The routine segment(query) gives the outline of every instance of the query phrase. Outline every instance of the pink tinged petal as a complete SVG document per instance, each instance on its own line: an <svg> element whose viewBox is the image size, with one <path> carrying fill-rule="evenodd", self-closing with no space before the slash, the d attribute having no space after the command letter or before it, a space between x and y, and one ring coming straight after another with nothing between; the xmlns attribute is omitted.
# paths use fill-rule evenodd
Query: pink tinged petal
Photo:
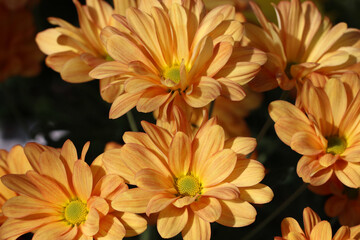
<svg viewBox="0 0 360 240"><path fill-rule="evenodd" d="M1 180L4 185L15 192L19 194L22 194L29 197L37 199L43 199L42 195L38 188L24 175L22 175L8 174L1 177Z"/></svg>
<svg viewBox="0 0 360 240"><path fill-rule="evenodd" d="M122 239L125 235L126 231L123 225L120 220L116 217L112 215L108 215L101 218L99 225L99 230L95 236L96 239L101 240L105 240Z"/></svg>
<svg viewBox="0 0 360 240"><path fill-rule="evenodd" d="M112 214L116 216L121 222L125 228L126 232L126 237L130 237L138 235L145 231L147 227L147 221L142 217L138 215L133 213L123 212L113 212Z"/></svg>
<svg viewBox="0 0 360 240"><path fill-rule="evenodd" d="M179 176L186 175L188 172L190 166L191 156L191 142L189 138L185 133L181 132L177 132L174 137L171 143L169 150L169 166L175 176Z"/></svg>
<svg viewBox="0 0 360 240"><path fill-rule="evenodd" d="M319 158L319 162L321 166L328 167L332 165L339 159L339 155L335 155L335 156L331 154L325 154Z"/></svg>
<svg viewBox="0 0 360 240"><path fill-rule="evenodd" d="M186 103L192 107L197 108L203 107L205 106L215 99L220 95L221 87L221 86L218 81L208 77L202 77L198 85L194 86L191 92L188 90L183 96L184 99Z"/></svg>
<svg viewBox="0 0 360 240"><path fill-rule="evenodd" d="M311 208L307 207L306 207L303 212L303 216L304 228L306 235L306 236L310 236L313 229L321 220L320 218Z"/></svg>
<svg viewBox="0 0 360 240"><path fill-rule="evenodd" d="M246 62L237 62L235 66L231 65L227 65L218 72L217 76L222 76L237 83L241 85L244 85L252 80L260 70L262 66L256 63Z"/></svg>
<svg viewBox="0 0 360 240"><path fill-rule="evenodd" d="M255 209L252 205L245 201L240 199L236 199L238 200L219 200L220 203L222 208L222 212L220 218L216 221L219 223L226 226L231 227L240 227L249 225L255 221L256 214L257 214Z"/></svg>
<svg viewBox="0 0 360 240"><path fill-rule="evenodd" d="M121 156L121 150L119 149L112 149L104 152L103 157L103 162L107 173L112 174L116 174L123 177L127 182L134 185L135 183L134 177L134 173L129 169L123 160Z"/></svg>
<svg viewBox="0 0 360 240"><path fill-rule="evenodd" d="M47 202L33 198L20 195L22 196L17 196L10 199L6 201L2 208L3 213L6 217L15 218L21 218L26 217L32 215L40 214L53 215L59 214L62 209L61 205L57 205Z"/></svg>
<svg viewBox="0 0 360 240"><path fill-rule="evenodd" d="M182 232L182 236L184 240L194 240L192 239L201 240L210 240L211 236L211 232L210 223L197 216L197 215L191 212L190 211L188 221L183 231Z"/></svg>
<svg viewBox="0 0 360 240"><path fill-rule="evenodd" d="M273 199L274 195L272 190L267 186L263 184L257 184L251 187L239 188L240 192L240 198L251 203L260 204L264 204L269 202Z"/></svg>
<svg viewBox="0 0 360 240"><path fill-rule="evenodd" d="M65 193L63 189L63 188L60 187L56 181L45 176L41 175L36 172L32 171L28 171L26 175L26 176L40 191L42 195L42 199L53 203L57 203L61 202L65 203L69 200L70 196Z"/></svg>
<svg viewBox="0 0 360 240"><path fill-rule="evenodd" d="M169 206L160 212L157 221L157 228L160 235L164 238L170 238L175 236L183 230L188 220L188 210L185 206L185 208L177 208L172 205L169 205Z"/></svg>
<svg viewBox="0 0 360 240"><path fill-rule="evenodd" d="M290 146L292 138L296 133L301 132L306 132L311 134L315 134L314 130L311 125L300 120L295 118L289 117L283 117L279 119L278 119L275 124L274 126L276 133L281 140L282 141L286 144Z"/></svg>
<svg viewBox="0 0 360 240"><path fill-rule="evenodd" d="M64 165L68 173L68 175L72 175L75 162L79 159L78 158L77 151L74 145L71 140L67 140L63 145L62 150L61 148L60 158L64 163Z"/></svg>
<svg viewBox="0 0 360 240"><path fill-rule="evenodd" d="M159 86L159 84L153 79L149 77L143 76L135 76L127 79L124 84L125 90L127 92L133 93L137 92L144 91L144 90L149 91L155 87ZM145 75L147 73L141 73L141 75ZM164 88L163 91L165 91Z"/></svg>
<svg viewBox="0 0 360 240"><path fill-rule="evenodd" d="M313 172L310 176L310 184L314 186L319 186L324 184L328 181L329 181L334 172L335 171L331 168L333 167L329 167Z"/></svg>
<svg viewBox="0 0 360 240"><path fill-rule="evenodd" d="M93 78L89 76L89 73L93 68L88 65L82 60L80 56L71 59L64 64L60 73L61 73L62 80L63 79L68 82L75 83L80 83L89 81L93 79Z"/></svg>
<svg viewBox="0 0 360 240"><path fill-rule="evenodd" d="M141 124L143 128L146 133L150 138L155 145L166 155L168 154L170 143L171 145L172 137L169 132L165 129L152 124L142 120Z"/></svg>
<svg viewBox="0 0 360 240"><path fill-rule="evenodd" d="M116 98L111 107L109 115L109 118L114 119L118 118L125 114L126 113L134 107L135 107L139 99L143 92L139 92L135 93L124 93Z"/></svg>
<svg viewBox="0 0 360 240"><path fill-rule="evenodd" d="M135 176L135 181L137 186L147 191L168 191L172 193L176 193L176 191L174 187L174 182L173 178L169 176L167 177L165 176L160 172L156 170L147 168L148 169L143 169L137 172Z"/></svg>
<svg viewBox="0 0 360 240"><path fill-rule="evenodd" d="M268 109L270 116L273 120L275 122L277 122L280 118L284 117L295 118L293 119L298 119L301 121L310 125L310 122L304 113L298 108L292 104L288 102L282 100L278 100L270 103Z"/></svg>
<svg viewBox="0 0 360 240"><path fill-rule="evenodd" d="M85 202L89 199L92 191L93 183L92 173L90 168L87 164L87 163L81 160L79 160L75 162L74 166L73 181L73 185L78 198Z"/></svg>
<svg viewBox="0 0 360 240"><path fill-rule="evenodd" d="M200 166L197 173L204 187L207 187L215 185L221 182L229 176L233 171L235 167L237 160L236 154L230 149L225 149L215 154L207 160L202 162L204 165ZM216 174L213 172L216 171Z"/></svg>
<svg viewBox="0 0 360 240"><path fill-rule="evenodd" d="M107 198L112 194L120 190L127 189L127 187L123 179L118 175L113 174L109 174L104 176L96 183L91 195L99 196L103 198Z"/></svg>
<svg viewBox="0 0 360 240"><path fill-rule="evenodd" d="M106 62L99 65L95 68L93 69L89 72L89 76L90 76L95 79L102 79L119 75L119 74L123 74L129 71L127 65L124 64L119 62L113 61L109 61L111 62Z"/></svg>
<svg viewBox="0 0 360 240"><path fill-rule="evenodd" d="M172 203L178 199L174 194L166 193L160 193L152 197L148 204L146 211L146 215L149 216L150 214L160 212Z"/></svg>
<svg viewBox="0 0 360 240"><path fill-rule="evenodd" d="M257 143L255 138L247 137L234 137L236 138L232 138L225 141L225 145L224 148L228 148L232 149L235 153L245 156L251 153L255 150Z"/></svg>
<svg viewBox="0 0 360 240"><path fill-rule="evenodd" d="M157 194L158 193L146 191L138 188L133 188L135 189L130 189L121 194L114 199L111 204L114 209L118 211L136 213L145 213L147 208L147 206L151 198Z"/></svg>
<svg viewBox="0 0 360 240"><path fill-rule="evenodd" d="M192 197L191 196L187 196L181 197L175 200L177 201L173 202L173 205L178 208L183 208L185 206L192 204L198 197L198 195Z"/></svg>
<svg viewBox="0 0 360 240"><path fill-rule="evenodd" d="M148 168L159 171L166 178L170 178L171 176L170 172L161 160L152 152L148 149L138 144L129 143L124 145L121 149L121 155L125 163L135 176L135 174L143 169Z"/></svg>
<svg viewBox="0 0 360 240"><path fill-rule="evenodd" d="M158 109L168 100L171 95L171 92L169 92L165 89L161 87L154 87L146 89L140 97L138 102L137 103L136 107L139 112L143 112L146 113L154 111Z"/></svg>
<svg viewBox="0 0 360 240"><path fill-rule="evenodd" d="M289 234L293 232L298 233L303 235L304 233L298 222L293 218L287 217L281 223L281 232L283 237L289 237Z"/></svg>
<svg viewBox="0 0 360 240"><path fill-rule="evenodd" d="M67 233L72 230L72 226L63 221L58 221L60 222L53 222L41 227L37 230L36 230L32 239L35 240L39 240L56 239L63 240L67 239L71 239L63 235Z"/></svg>
<svg viewBox="0 0 360 240"><path fill-rule="evenodd" d="M213 222L219 219L219 218L221 214L221 206L219 202L216 198L208 197L199 197L201 198L197 201L191 204L190 206L195 215L196 215L200 217L207 222Z"/></svg>
<svg viewBox="0 0 360 240"><path fill-rule="evenodd" d="M100 218L108 214L109 210L110 210L108 202L104 199L100 197L94 196L92 196L89 200L88 198L87 205L88 209L89 209L93 208L97 210L98 213Z"/></svg>
<svg viewBox="0 0 360 240"><path fill-rule="evenodd" d="M220 78L222 79L218 79L218 80L221 85L221 95L233 101L240 101L245 98L246 94L241 86L241 85L236 82L235 81L224 78Z"/></svg>
<svg viewBox="0 0 360 240"><path fill-rule="evenodd" d="M80 230L81 228L82 233L89 237L94 236L99 230L99 224L100 218L98 213L96 209L91 207L87 215L86 220L83 224L80 225Z"/></svg>
<svg viewBox="0 0 360 240"><path fill-rule="evenodd" d="M15 239L26 233L27 233L31 232L40 228L40 227L53 222L57 222L60 220L58 216L48 216L50 217L45 217L37 219L26 220L20 219L14 219L10 218L8 219L1 225L0 230L0 236L4 239Z"/></svg>
<svg viewBox="0 0 360 240"><path fill-rule="evenodd" d="M200 40L195 46L190 57L189 61L187 65L191 68L188 74L187 78L190 79L195 79L199 76L204 75L204 69L207 65L213 54L213 42L212 38L207 36Z"/></svg>
<svg viewBox="0 0 360 240"><path fill-rule="evenodd" d="M332 79L328 80L325 86L325 91L327 94L329 98L331 109L333 114L334 122L335 127L339 127L341 119L342 119L347 107L347 96L346 91L344 85L340 80L336 79Z"/></svg>
<svg viewBox="0 0 360 240"><path fill-rule="evenodd" d="M325 221L322 221L316 225L311 232L310 239L311 240L331 240L332 238L332 232L331 227L329 222Z"/></svg>
<svg viewBox="0 0 360 240"><path fill-rule="evenodd" d="M255 160L249 159L238 159L237 162L233 172L230 175L225 181L225 182L229 182L237 186L238 187L247 187L252 186L258 183L264 178L265 174L265 169L263 165L259 162Z"/></svg>
<svg viewBox="0 0 360 240"><path fill-rule="evenodd" d="M337 161L335 165L335 173L338 179L345 185L351 188L359 188L360 186L360 164L358 163L354 163L342 161Z"/></svg>
<svg viewBox="0 0 360 240"><path fill-rule="evenodd" d="M218 125L215 125L204 128L200 128L197 135L193 141L192 145L192 149L194 153L192 159L192 164L191 169L196 175L202 166L203 167L207 160L216 153L223 149L224 145L225 138L225 134L223 128ZM203 134L200 134L201 129L204 129Z"/></svg>
<svg viewBox="0 0 360 240"><path fill-rule="evenodd" d="M325 146L322 145L319 139L316 135L305 132L298 132L293 135L293 136L291 140L291 144L290 145L292 149L300 154L305 155L316 155L320 153L325 151Z"/></svg>
<svg viewBox="0 0 360 240"><path fill-rule="evenodd" d="M220 199L228 200L232 200L240 197L240 193L239 188L234 185L235 184L227 183L224 183L208 188L203 188L201 196L202 195L203 196L214 197Z"/></svg>
<svg viewBox="0 0 360 240"><path fill-rule="evenodd" d="M215 76L224 66L228 61L233 52L233 44L224 41L217 44L214 48L213 57L211 61L209 66L207 68L205 75L211 77Z"/></svg>

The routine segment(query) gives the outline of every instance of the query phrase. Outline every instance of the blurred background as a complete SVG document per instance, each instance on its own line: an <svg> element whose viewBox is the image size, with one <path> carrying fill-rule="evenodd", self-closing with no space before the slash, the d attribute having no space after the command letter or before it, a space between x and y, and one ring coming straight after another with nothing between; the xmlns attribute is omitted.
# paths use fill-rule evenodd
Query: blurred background
<svg viewBox="0 0 360 240"><path fill-rule="evenodd" d="M34 141L54 147L61 147L65 139L71 139L80 152L86 141L92 142L87 157L88 163L104 151L105 144L112 141L122 143L122 134L130 129L126 116L113 120L108 119L110 105L100 98L98 80L80 84L71 84L62 80L59 74L46 67L43 56L37 48L34 39L36 33L53 26L46 21L49 16L58 17L78 26L78 22L76 10L71 0L45 0L31 1L26 4L13 0L8 1L0 0L0 148L8 150L14 145ZM302 185L302 180L296 175L296 165L300 156L279 140L274 131L272 121L268 131L259 134L268 118L267 106L272 101L280 98L281 92L279 88L262 94L250 93L247 102L239 105L237 111L228 124L237 129L233 134L242 134L260 138L257 150L257 159L263 163L268 171L263 183L271 187L275 195L273 201L263 206L256 206L258 213L257 220L252 225L242 228L230 228L212 223L212 239L252 239L257 240L270 239L281 234L280 224L283 218L292 216L302 225L302 210L309 205L323 219L331 222L334 233L339 227L337 219L326 218L323 208L326 198L305 190L286 208L265 226L259 228L266 219L277 210L284 201ZM315 2L324 14L330 17L333 23L345 22L351 27L360 28L359 12L360 8L360 0L319 0ZM155 227L151 227L142 235L128 239L154 240L161 239L157 234ZM152 114L137 113L133 108L133 113L140 130L140 121L156 122ZM268 17L274 18L274 13L269 0L257 0ZM245 2L241 6L250 22L253 18ZM215 103L214 115L220 114L223 104ZM32 235L27 235L21 239L29 239ZM206 3L211 6L211 0ZM179 235L175 239L182 239Z"/></svg>

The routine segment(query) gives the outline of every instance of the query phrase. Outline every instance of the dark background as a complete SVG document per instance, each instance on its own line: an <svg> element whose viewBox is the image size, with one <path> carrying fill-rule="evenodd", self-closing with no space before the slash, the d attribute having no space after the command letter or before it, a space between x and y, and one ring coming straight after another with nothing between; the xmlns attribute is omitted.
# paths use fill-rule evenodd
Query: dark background
<svg viewBox="0 0 360 240"><path fill-rule="evenodd" d="M102 153L106 143L110 141L122 142L122 136L125 131L130 131L126 116L113 120L108 119L110 105L101 99L99 92L97 80L82 84L71 84L62 80L59 74L46 67L44 63L40 76L32 78L13 77L0 84L0 147L9 150L13 144L23 144L31 139L55 147L61 147L65 139L72 139L80 154L82 146L89 140L91 143L86 162L90 163L98 155ZM333 234L340 227L336 219L327 218L323 209L326 197L315 195L307 189L267 225L250 238L248 234L258 226L269 216L303 184L301 179L296 175L296 165L300 156L279 140L271 126L265 135L259 143L258 149L259 159L265 166L268 173L262 182L271 187L275 195L273 201L262 206L256 206L258 214L256 222L249 226L241 228L230 228L222 226L216 223L212 225L212 239L252 239L256 240L271 239L275 236L281 236L280 225L283 218L288 217L294 217L302 225L302 212L305 207L309 206L319 214L321 219L330 221L333 227ZM77 26L77 16L75 8L71 0L42 0L33 10L38 32L53 26L46 21L48 17L52 16L61 18ZM360 24L359 9L360 11L360 0L330 0L321 2L321 9L331 18L333 23L344 21L351 27L359 28ZM279 88L264 94L264 101L261 107L251 113L247 120L253 136L257 136L268 117L267 107L270 102L279 98L281 94ZM131 239L151 240L160 239L154 227L150 227L147 232ZM139 127L141 119L154 122L152 115L139 113L133 110ZM30 234L23 238L30 238ZM182 239L179 236L173 239Z"/></svg>

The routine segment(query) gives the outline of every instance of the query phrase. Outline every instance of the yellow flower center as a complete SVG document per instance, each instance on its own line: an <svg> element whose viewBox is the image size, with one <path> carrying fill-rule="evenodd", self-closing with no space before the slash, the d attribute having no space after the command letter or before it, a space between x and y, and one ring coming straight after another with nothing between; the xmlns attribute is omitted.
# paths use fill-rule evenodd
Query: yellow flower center
<svg viewBox="0 0 360 240"><path fill-rule="evenodd" d="M180 82L180 67L179 65L175 65L169 68L166 68L163 73L163 75L165 79L169 79L176 84Z"/></svg>
<svg viewBox="0 0 360 240"><path fill-rule="evenodd" d="M201 189L201 185L199 181L196 177L190 175L186 175L181 177L176 181L176 186L179 194L183 196L190 196L192 197L200 193Z"/></svg>
<svg viewBox="0 0 360 240"><path fill-rule="evenodd" d="M86 204L79 200L73 200L65 207L64 214L65 221L72 225L78 225L84 222L86 219L88 212L88 210Z"/></svg>
<svg viewBox="0 0 360 240"><path fill-rule="evenodd" d="M336 136L332 136L332 137L327 138L328 142L326 152L335 155L340 154L344 152L347 146L347 144L346 139L345 139L341 137Z"/></svg>

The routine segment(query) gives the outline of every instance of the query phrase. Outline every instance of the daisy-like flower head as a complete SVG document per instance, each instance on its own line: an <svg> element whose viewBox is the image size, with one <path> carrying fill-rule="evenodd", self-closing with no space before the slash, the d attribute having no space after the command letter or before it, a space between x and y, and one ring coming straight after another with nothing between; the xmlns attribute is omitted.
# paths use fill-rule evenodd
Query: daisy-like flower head
<svg viewBox="0 0 360 240"><path fill-rule="evenodd" d="M330 195L325 204L324 208L326 214L330 217L338 217L339 223L342 225L351 226L360 225L360 194L359 188L350 188L342 184L337 178L333 177L326 184L316 187L310 185L309 189L320 195Z"/></svg>
<svg viewBox="0 0 360 240"><path fill-rule="evenodd" d="M359 226L351 228L347 226L342 226L336 233L332 238L332 231L330 223L327 221L321 221L320 217L310 208L306 207L303 212L304 232L299 224L295 219L290 217L286 218L282 221L281 226L282 237L275 237L274 240L355 240L360 238L359 231Z"/></svg>
<svg viewBox="0 0 360 240"><path fill-rule="evenodd" d="M139 112L150 112L159 109L159 118L167 118L172 110L172 106L176 105L186 112L191 112L191 108L203 108L221 94L236 102L244 98L244 94L241 85L250 81L259 70L266 60L265 53L251 48L236 48L243 35L243 25L238 21L234 20L235 10L233 6L228 5L217 7L205 15L202 1L163 1L151 0L147 6L126 9L126 17L114 16L122 26L121 28L108 27L103 30L102 37L108 53L115 61L108 62L100 65L90 72L91 77L100 79L117 76L119 85L124 85L125 92L116 98L112 105L110 112L110 118L118 118L135 106Z"/></svg>
<svg viewBox="0 0 360 240"><path fill-rule="evenodd" d="M239 227L248 225L255 221L256 210L250 203L264 204L270 201L273 196L272 190L265 185L259 183L265 175L263 165L255 160L245 158L256 146L255 139L247 137L238 137L225 141L224 130L217 124L215 118L204 122L194 136L189 123L184 117L179 123L177 132L172 133L163 128L146 122L142 122L145 133L128 132L124 134L125 145L120 149L114 149L104 153L104 163L107 170L114 173L122 175L130 184L137 185L138 188L131 189L115 199L112 204L112 208L122 211L151 214L158 213L157 222L157 228L162 238L170 238L181 232L184 239L199 240L210 240L210 223L215 221L223 225L231 227Z"/></svg>
<svg viewBox="0 0 360 240"><path fill-rule="evenodd" d="M124 14L126 7L135 6L135 1L129 0L114 0L115 8L113 9L106 1L100 0L87 0L85 5L81 5L78 0L73 0L77 10L80 27L76 27L61 19L53 17L49 18L50 23L59 26L45 30L39 33L36 37L36 41L41 51L47 55L46 64L54 70L60 73L63 80L73 83L87 82L94 79L89 76L89 72L96 66L111 59L108 54L100 38L101 29L109 25L116 25L111 14ZM105 78L100 81L100 89L103 99L107 101L112 102L117 95L124 90L110 83L116 80L112 78Z"/></svg>
<svg viewBox="0 0 360 240"><path fill-rule="evenodd" d="M105 175L104 170L101 166L101 156L95 160L90 168L83 160L90 144L85 144L82 152L81 159L78 160L76 150L72 142L68 140L64 144L61 150L51 148L34 143L27 144L24 149L26 155L33 169L23 174L8 174L1 178L4 185L20 195L8 200L3 206L3 214L8 218L0 228L1 239L14 239L28 232L34 232L34 239L104 239L121 239L125 236L134 236L144 231L147 224L146 220L136 214L116 211L111 208L111 202L115 197L124 193L128 188L123 179L119 176L113 174Z"/></svg>
<svg viewBox="0 0 360 240"><path fill-rule="evenodd" d="M359 62L360 58L360 33L358 29L347 28L346 23L339 23L333 27L328 18L322 18L321 14L313 2L307 1L300 3L300 0L292 0L290 1L281 1L277 5L273 5L277 15L278 21L277 25L267 20L258 6L254 3L250 2L250 4L261 26L261 27L248 23L245 24L247 40L247 44L258 48L267 53L268 60L263 69L250 84L255 89L259 91L266 91L279 86L283 89L288 90L294 87L295 83L302 85L304 77L311 75L325 79L329 76L337 75L343 72L343 69Z"/></svg>
<svg viewBox="0 0 360 240"><path fill-rule="evenodd" d="M0 177L9 174L23 174L32 169L22 147L19 145L15 145L17 146L12 147L9 152L5 150L1 149L0 152ZM0 225L8 218L3 215L1 208L6 201L11 198L18 195L17 193L11 190L4 185L0 181Z"/></svg>
<svg viewBox="0 0 360 240"><path fill-rule="evenodd" d="M359 76L355 73L346 73L339 79L333 78L326 82L325 88L320 88L314 87L310 81L305 82L300 97L300 103L301 109L285 101L276 101L271 103L269 107L270 115L275 122L275 129L277 134L281 140L295 151L303 155L297 166L297 173L304 181L316 186L322 185L328 181L333 174L345 185L351 188L360 188L360 160L359 156L360 144L360 130L359 126L360 120L360 95L359 91L360 81Z"/></svg>

